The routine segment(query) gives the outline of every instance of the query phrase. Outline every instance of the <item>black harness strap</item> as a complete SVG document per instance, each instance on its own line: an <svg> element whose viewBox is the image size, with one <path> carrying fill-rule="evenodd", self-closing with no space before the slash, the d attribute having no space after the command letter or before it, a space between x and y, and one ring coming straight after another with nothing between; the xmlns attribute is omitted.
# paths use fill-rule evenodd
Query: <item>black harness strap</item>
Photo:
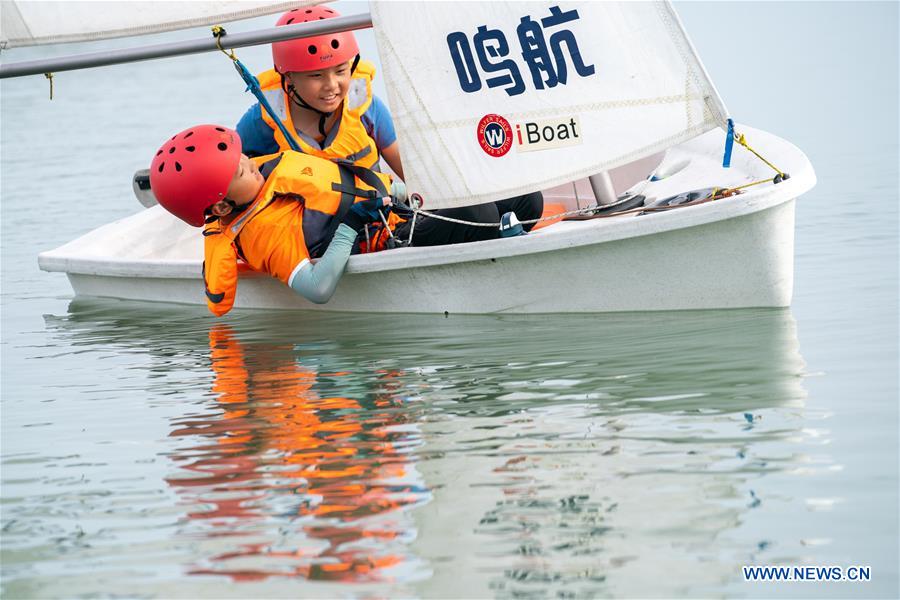
<svg viewBox="0 0 900 600"><path fill-rule="evenodd" d="M367 190L352 186L347 186L342 183L341 184L335 183L332 184L332 190L340 192L343 194L348 194L354 197L373 199L379 197L377 190Z"/></svg>
<svg viewBox="0 0 900 600"><path fill-rule="evenodd" d="M356 194L352 192L356 189L354 175L344 164L337 163L341 179L341 183L332 183L332 190L341 192L341 200L337 211L328 226L327 233L323 238L329 243L333 237L343 217L349 210L355 201Z"/></svg>
<svg viewBox="0 0 900 600"><path fill-rule="evenodd" d="M382 181L375 172L370 169L351 163L340 160L335 160L336 164L348 170L362 181L376 190L380 193L374 197L379 197L388 196L389 192ZM372 194L366 192L362 197L373 197Z"/></svg>

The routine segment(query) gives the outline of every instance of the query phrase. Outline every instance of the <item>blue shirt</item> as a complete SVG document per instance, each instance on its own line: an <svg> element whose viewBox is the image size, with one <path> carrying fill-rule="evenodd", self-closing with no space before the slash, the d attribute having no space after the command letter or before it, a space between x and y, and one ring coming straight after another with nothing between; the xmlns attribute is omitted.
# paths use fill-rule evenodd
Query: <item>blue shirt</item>
<svg viewBox="0 0 900 600"><path fill-rule="evenodd" d="M272 129L263 121L260 104L258 102L248 109L236 126L236 130L241 139L242 145L242 152L250 156L259 156L277 153L279 149ZM396 133L390 112L386 105L377 96L373 95L371 104L361 118L363 124L369 136L374 140L379 153L396 141Z"/></svg>

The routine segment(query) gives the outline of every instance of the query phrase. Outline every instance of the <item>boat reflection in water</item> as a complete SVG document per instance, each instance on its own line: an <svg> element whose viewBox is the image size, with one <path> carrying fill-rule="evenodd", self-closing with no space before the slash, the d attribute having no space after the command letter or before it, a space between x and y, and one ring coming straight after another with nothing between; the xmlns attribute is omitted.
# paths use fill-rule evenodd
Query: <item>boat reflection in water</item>
<svg viewBox="0 0 900 600"><path fill-rule="evenodd" d="M172 465L164 484L177 491L183 516L170 537L191 544L177 559L191 575L223 575L242 582L248 595L263 578L269 586L304 579L374 584L373 593L469 596L575 594L629 596L713 593L736 581L740 565L766 559L766 548L779 547L779 559L790 562L794 547L777 539L778 518L773 514L746 525L751 514L778 495L787 504L804 501L779 486L777 475L828 468L828 456L810 459L809 427L804 418L803 366L791 311L778 309L589 315L471 316L359 315L239 312L222 321L205 318L195 308L78 301L67 316L47 318L69 344L140 353L150 404L175 395L168 440L159 450ZM339 588L316 588L318 594L340 593Z"/></svg>

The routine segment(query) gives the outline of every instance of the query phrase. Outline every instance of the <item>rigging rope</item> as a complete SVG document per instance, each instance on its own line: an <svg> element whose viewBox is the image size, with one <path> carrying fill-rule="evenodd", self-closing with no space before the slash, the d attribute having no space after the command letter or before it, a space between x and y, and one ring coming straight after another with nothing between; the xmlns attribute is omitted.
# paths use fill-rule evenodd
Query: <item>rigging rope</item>
<svg viewBox="0 0 900 600"><path fill-rule="evenodd" d="M789 174L782 171L762 156L749 145L746 140L746 136L736 131L733 120L729 118L727 122L725 152L722 166L726 168L730 167L733 144L735 142L744 147L752 153L763 162L775 171L777 175L772 181L777 184L789 178Z"/></svg>
<svg viewBox="0 0 900 600"><path fill-rule="evenodd" d="M676 205L649 207L642 206L632 209L609 213L591 215L597 218L607 218L642 212L659 212L681 207L694 205L731 196L743 188L767 182L770 180L760 181L733 188L713 188L712 194L704 198ZM501 223L489 223L469 221L441 215L414 207L412 216L414 226L416 217L420 215L452 223L480 227L499 227ZM522 225L531 224L573 216L592 213L603 206L595 205L594 206L554 214L538 218L520 221ZM398 203L405 210L411 210L404 204Z"/></svg>
<svg viewBox="0 0 900 600"><path fill-rule="evenodd" d="M226 30L218 24L211 28L218 48L233 61L235 67L243 80L247 85L247 89L255 96L264 110L270 115L293 150L298 152L302 152L293 135L290 134L285 126L272 108L267 99L262 91L257 78L244 66L234 53L234 50L227 51L222 47L221 38L227 34Z"/></svg>
<svg viewBox="0 0 900 600"><path fill-rule="evenodd" d="M776 172L780 178L776 177L774 183L779 183L785 179L789 179L789 175L785 173L776 167L757 152L746 143L746 138L744 134L737 134L735 140L738 143L743 146Z"/></svg>

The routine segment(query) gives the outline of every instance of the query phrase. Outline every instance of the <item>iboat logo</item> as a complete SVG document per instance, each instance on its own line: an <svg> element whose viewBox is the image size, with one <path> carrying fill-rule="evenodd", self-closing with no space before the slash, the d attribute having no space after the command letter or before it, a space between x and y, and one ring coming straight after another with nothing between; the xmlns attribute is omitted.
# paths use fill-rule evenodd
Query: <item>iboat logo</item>
<svg viewBox="0 0 900 600"><path fill-rule="evenodd" d="M544 150L577 145L583 143L580 134L580 123L578 117L573 116L555 119L531 122L516 123L516 133L517 151L522 152Z"/></svg>
<svg viewBox="0 0 900 600"><path fill-rule="evenodd" d="M477 135L478 141L482 149L489 155L493 157L501 157L508 153L512 145L512 129L508 121L500 115L494 114L487 114L480 121L477 128Z"/></svg>
<svg viewBox="0 0 900 600"><path fill-rule="evenodd" d="M518 153L554 149L582 144L580 121L577 116L569 116L550 120L530 121L515 124L515 135L508 120L498 114L487 114L479 121L477 129L477 138L482 149L491 157L501 157L507 154L515 141Z"/></svg>

